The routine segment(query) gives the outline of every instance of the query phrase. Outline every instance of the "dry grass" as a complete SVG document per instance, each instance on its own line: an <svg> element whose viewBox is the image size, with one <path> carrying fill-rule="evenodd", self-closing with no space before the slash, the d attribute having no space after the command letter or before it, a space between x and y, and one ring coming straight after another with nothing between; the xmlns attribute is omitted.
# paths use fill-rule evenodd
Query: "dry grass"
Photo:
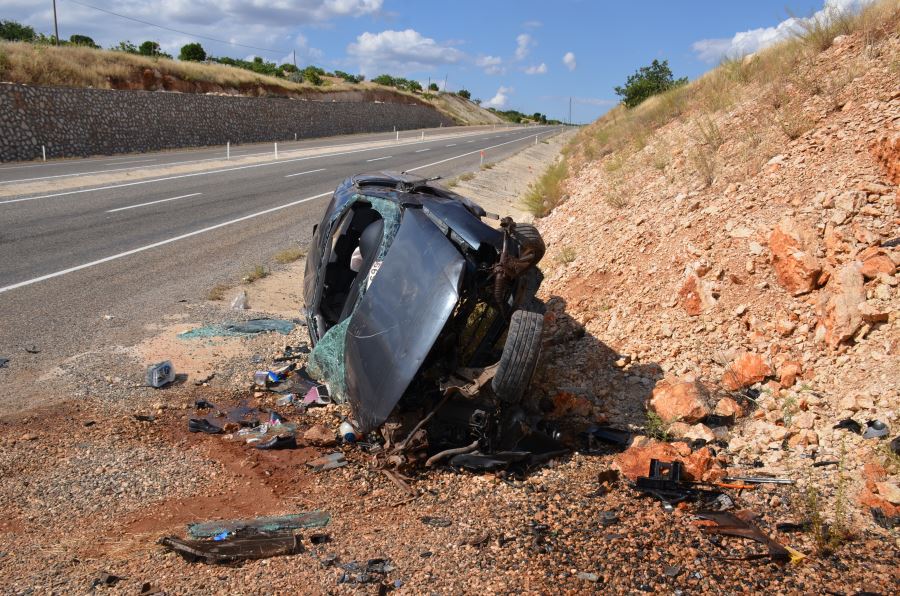
<svg viewBox="0 0 900 596"><path fill-rule="evenodd" d="M574 247L568 246L563 246L556 255L555 259L557 263L562 265L566 265L572 262L576 259L577 253Z"/></svg>
<svg viewBox="0 0 900 596"><path fill-rule="evenodd" d="M459 181L464 182L472 180L475 176L475 172L468 172L461 174L458 178Z"/></svg>
<svg viewBox="0 0 900 596"><path fill-rule="evenodd" d="M224 300L227 292L229 288L229 286L225 284L217 284L211 288L207 294L207 299L211 301L220 301Z"/></svg>
<svg viewBox="0 0 900 596"><path fill-rule="evenodd" d="M274 259L277 263L286 264L297 261L305 255L305 251L298 247L289 247L275 254Z"/></svg>
<svg viewBox="0 0 900 596"><path fill-rule="evenodd" d="M568 174L567 160L561 159L550 165L541 177L529 187L521 201L523 208L537 217L544 217L564 199L564 182Z"/></svg>
<svg viewBox="0 0 900 596"><path fill-rule="evenodd" d="M708 147L698 146L690 151L689 156L689 161L694 171L706 186L712 185L716 177L718 166L718 161L714 150Z"/></svg>
<svg viewBox="0 0 900 596"><path fill-rule="evenodd" d="M801 109L793 106L787 106L780 111L776 119L779 127L789 139L793 140L798 138L814 127L815 121Z"/></svg>
<svg viewBox="0 0 900 596"><path fill-rule="evenodd" d="M242 283L247 284L251 284L256 281L264 278L268 276L269 272L264 266L260 265L256 265L247 273L242 277Z"/></svg>

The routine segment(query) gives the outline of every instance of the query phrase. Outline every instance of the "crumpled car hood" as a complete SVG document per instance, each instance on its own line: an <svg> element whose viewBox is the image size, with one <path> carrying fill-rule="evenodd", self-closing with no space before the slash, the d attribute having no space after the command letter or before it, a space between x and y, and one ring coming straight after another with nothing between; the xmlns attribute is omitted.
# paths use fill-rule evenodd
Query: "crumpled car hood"
<svg viewBox="0 0 900 596"><path fill-rule="evenodd" d="M348 396L359 430L365 433L378 428L388 417L417 373L458 302L465 261L457 249L419 209L408 209L392 244L371 284L351 317L345 340L345 359Z"/></svg>

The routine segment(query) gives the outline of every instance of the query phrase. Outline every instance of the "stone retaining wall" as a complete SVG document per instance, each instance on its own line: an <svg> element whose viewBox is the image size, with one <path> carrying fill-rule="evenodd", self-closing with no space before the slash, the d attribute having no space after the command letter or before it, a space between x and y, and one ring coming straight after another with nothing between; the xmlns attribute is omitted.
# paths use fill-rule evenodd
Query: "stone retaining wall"
<svg viewBox="0 0 900 596"><path fill-rule="evenodd" d="M430 107L412 104L355 102L324 102L272 97L262 98L141 91L123 91L79 88L37 87L3 83L0 87L0 162L39 159L44 145L49 158L114 154L200 146L281 141L344 134L378 132L453 125L453 120Z"/></svg>

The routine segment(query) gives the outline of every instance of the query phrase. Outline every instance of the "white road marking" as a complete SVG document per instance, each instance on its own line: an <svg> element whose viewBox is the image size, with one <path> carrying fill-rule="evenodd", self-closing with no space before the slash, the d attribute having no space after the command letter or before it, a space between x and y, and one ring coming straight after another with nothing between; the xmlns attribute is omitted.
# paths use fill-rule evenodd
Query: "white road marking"
<svg viewBox="0 0 900 596"><path fill-rule="evenodd" d="M107 213L111 213L126 210L155 204L165 202L201 195L204 194L199 192L166 199L159 200L138 204L115 209L107 210Z"/></svg>
<svg viewBox="0 0 900 596"><path fill-rule="evenodd" d="M423 148L425 149L416 150L415 153L426 152L424 151L429 151L432 149L428 148Z"/></svg>
<svg viewBox="0 0 900 596"><path fill-rule="evenodd" d="M17 179L5 181L0 181L0 184L9 184L23 182L28 182L46 180L68 177L75 177L87 175L111 172L123 171L143 168L148 166L136 166L130 167L115 168L78 173L64 174L30 178L22 179Z"/></svg>
<svg viewBox="0 0 900 596"><path fill-rule="evenodd" d="M386 156L370 159L366 160L367 162L371 162L378 161L386 159L393 157L389 155L390 156Z"/></svg>
<svg viewBox="0 0 900 596"><path fill-rule="evenodd" d="M472 140L468 140L468 141L465 142L467 143L473 143L476 141Z"/></svg>
<svg viewBox="0 0 900 596"><path fill-rule="evenodd" d="M476 150L428 164L412 168L409 168L404 171L410 172L437 165L460 158L475 154L480 152L517 142L534 137L538 137L541 133L534 135L530 135L495 145Z"/></svg>
<svg viewBox="0 0 900 596"><path fill-rule="evenodd" d="M444 146L446 147L453 147L457 145L454 142L453 144L448 144Z"/></svg>
<svg viewBox="0 0 900 596"><path fill-rule="evenodd" d="M110 162L106 165L120 165L130 163L134 163L151 162L156 161L155 157L154 159L146 159L126 160Z"/></svg>
<svg viewBox="0 0 900 596"><path fill-rule="evenodd" d="M293 174L286 175L285 178L288 178L302 175L307 174L324 171L327 169L323 168L319 168L321 169L317 169Z"/></svg>
<svg viewBox="0 0 900 596"><path fill-rule="evenodd" d="M66 269L0 288L0 293L2 293L88 268L179 241L237 223L261 216L327 196L331 196L333 192L329 191L244 216L157 242Z"/></svg>

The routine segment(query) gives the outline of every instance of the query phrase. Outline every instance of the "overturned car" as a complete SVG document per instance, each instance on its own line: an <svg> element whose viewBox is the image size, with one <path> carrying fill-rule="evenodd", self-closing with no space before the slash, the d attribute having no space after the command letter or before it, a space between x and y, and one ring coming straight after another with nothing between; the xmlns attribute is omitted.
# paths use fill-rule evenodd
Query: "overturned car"
<svg viewBox="0 0 900 596"><path fill-rule="evenodd" d="M310 374L328 383L333 398L350 403L354 426L364 435L380 429L388 443L410 442L410 429L421 431L415 439L423 453L467 445L483 453L518 449L524 436L522 401L540 356L543 317L534 296L543 278L536 267L546 248L536 228L504 218L497 229L484 222L489 215L473 201L419 178L404 174L382 173L348 178L337 188L320 224L316 225L305 268L304 289L307 324L313 348L308 367Z"/></svg>

